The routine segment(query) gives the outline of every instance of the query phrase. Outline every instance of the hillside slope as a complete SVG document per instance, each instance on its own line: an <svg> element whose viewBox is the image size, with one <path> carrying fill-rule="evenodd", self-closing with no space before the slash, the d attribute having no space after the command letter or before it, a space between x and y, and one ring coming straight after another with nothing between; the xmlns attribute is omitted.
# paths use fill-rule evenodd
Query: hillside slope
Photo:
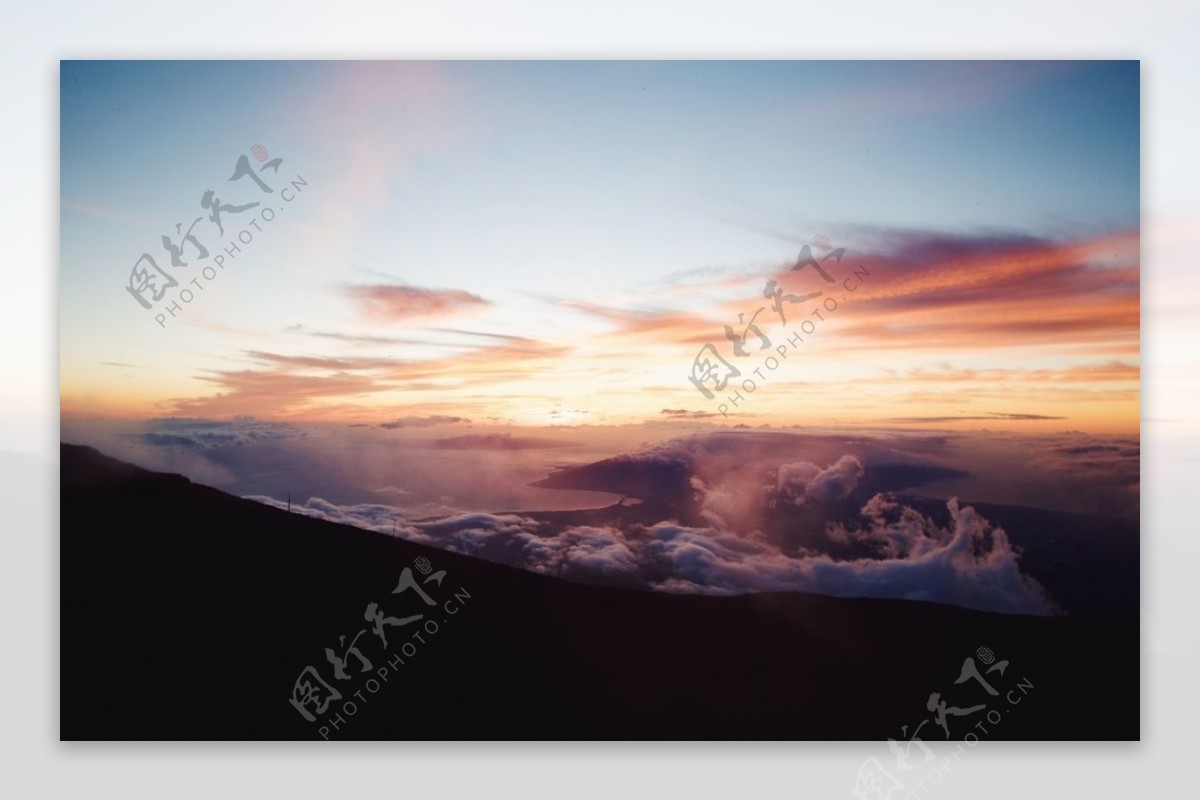
<svg viewBox="0 0 1200 801"><path fill-rule="evenodd" d="M1131 616L1040 618L989 614L917 602L830 598L786 592L725 598L688 596L579 585L271 508L169 475L140 470L81 446L61 446L61 738L66 739L315 739L377 739L884 739L927 718L926 699L935 690L950 704L988 703L1004 716L984 739L1137 739L1139 735L1138 620ZM311 723L289 702L298 678L308 665L343 695ZM955 685L964 661L988 646L1009 668L986 675L1001 695L989 698L974 680ZM439 584L413 569L410 574L435 605L427 605L416 591L391 592L419 556L446 574ZM394 620L424 614L406 626L385 624L386 649L364 614L372 602ZM346 681L337 681L323 651L346 657ZM372 669L337 644L365 629L356 644ZM1006 692L1023 681L1020 705L1005 702ZM944 738L933 720L921 732L926 741ZM951 718L956 740L968 729L968 718Z"/></svg>

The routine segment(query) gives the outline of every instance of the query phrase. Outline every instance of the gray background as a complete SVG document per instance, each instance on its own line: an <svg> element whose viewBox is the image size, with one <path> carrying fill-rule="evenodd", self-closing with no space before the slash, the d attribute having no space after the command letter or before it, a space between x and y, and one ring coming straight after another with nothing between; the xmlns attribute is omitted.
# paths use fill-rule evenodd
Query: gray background
<svg viewBox="0 0 1200 801"><path fill-rule="evenodd" d="M57 441L58 59L63 58L562 58L1141 58L1143 71L1143 743L1017 744L985 742L965 753L923 798L1195 796L1199 790L1193 767L1197 700L1196 564L1200 539L1190 523L1197 468L1200 315L1179 307L1182 286L1192 285L1200 225L1196 140L1197 30L1200 5L1179 3L913 2L906 3L660 2L359 2L208 1L167 11L161 4L115 0L102 6L76 1L6 6L1 97L5 100L3 180L0 208L4 231L3 327L8 374L0 392L0 492L8 510L0 566L4 644L0 677L0 794L23 796L163 797L188 796L349 797L483 795L502 797L849 797L856 772L869 755L891 763L885 744L798 743L674 744L91 744L58 742L58 539ZM1080 654L1080 670L1103 654ZM1096 698L1095 715L1105 714L1105 698Z"/></svg>

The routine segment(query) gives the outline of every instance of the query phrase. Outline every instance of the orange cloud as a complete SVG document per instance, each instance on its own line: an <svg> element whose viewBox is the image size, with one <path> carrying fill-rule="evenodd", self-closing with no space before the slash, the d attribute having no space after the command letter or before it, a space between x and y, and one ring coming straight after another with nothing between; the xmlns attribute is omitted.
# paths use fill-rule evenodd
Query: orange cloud
<svg viewBox="0 0 1200 801"><path fill-rule="evenodd" d="M463 290L443 290L427 289L403 285L375 284L346 286L344 293L359 304L362 311L366 316L378 321L392 321L431 316L461 311L466 308L490 305L489 301Z"/></svg>
<svg viewBox="0 0 1200 801"><path fill-rule="evenodd" d="M386 420L397 416L399 400L408 415L451 414L481 419L494 414L527 416L548 403L594 404L587 413L615 420L685 417L662 409L686 410L692 391L686 384L687 369L699 346L710 342L735 362L722 328L763 309L758 322L777 346L809 313L809 303L789 305L785 328L762 294L762 282L775 279L786 292L803 295L820 290L840 305L800 361L772 376L773 388L755 396L753 413L774 422L828 418L885 421L898 416L948 423L956 421L1030 425L1065 420L1115 427L1137 426L1140 312L1137 233L1069 242L995 236L966 237L874 232L871 248L848 249L840 264L826 263L836 283L782 261L755 277L742 271L703 271L685 285L659 287L653 295L662 308L635 307L612 301L546 299L562 310L606 323L601 331L584 334L564 326L561 342L451 328L424 328L405 338L306 331L333 352L316 354L253 350L243 353L252 369L210 372L202 378L217 390L209 397L178 398L163 404L168 413L215 417L246 413L266 418ZM488 305L488 301L464 291L380 284L346 289L370 319L389 320L444 314ZM454 355L397 360L363 349L411 342L454 348ZM851 291L843 281L862 269L870 273ZM757 365L758 341L740 364L747 370ZM458 342L439 342L441 333L460 338ZM707 298L708 304L690 310L687 304ZM689 410L708 416L715 409Z"/></svg>
<svg viewBox="0 0 1200 801"><path fill-rule="evenodd" d="M499 344L478 348L453 357L407 361L387 358L292 355L261 351L246 351L246 357L259 364L262 369L214 371L199 378L217 387L216 395L169 400L163 406L166 413L200 417L221 418L236 415L251 415L265 419L282 418L330 419L346 416L380 418L394 414L395 409L383 406L364 406L362 400L371 395L394 391L435 393L460 398L465 387L527 382L534 376L554 375L554 365L569 353L569 348L511 336ZM487 404L471 403L472 408L485 409Z"/></svg>
<svg viewBox="0 0 1200 801"><path fill-rule="evenodd" d="M1137 352L1140 322L1138 234L1130 233L1077 242L1060 243L1008 238L952 239L929 237L908 241L892 254L864 258L872 275L852 297L854 311L839 335L881 349L977 350L1052 345L1060 352L1081 352L1101 343L1120 353Z"/></svg>

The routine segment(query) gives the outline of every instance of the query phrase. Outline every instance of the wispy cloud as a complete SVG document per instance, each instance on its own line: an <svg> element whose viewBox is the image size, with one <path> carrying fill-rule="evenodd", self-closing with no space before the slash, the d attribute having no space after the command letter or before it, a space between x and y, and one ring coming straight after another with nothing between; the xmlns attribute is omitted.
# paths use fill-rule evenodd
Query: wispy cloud
<svg viewBox="0 0 1200 801"><path fill-rule="evenodd" d="M885 422L920 423L966 421L1003 421L1061 420L1066 418L1059 416L1051 416L1035 414L1013 413L987 413L982 415L915 416L907 417L898 417L884 418Z"/></svg>
<svg viewBox="0 0 1200 801"><path fill-rule="evenodd" d="M402 61L394 62L333 62L318 83L308 89L299 123L323 143L333 162L319 165L324 173L336 178L323 187L317 200L318 221L307 228L314 248L330 259L346 259L355 251L359 232L391 203L390 186L403 174L414 155L440 150L459 140L469 129L452 121L461 95L444 65L427 61Z"/></svg>
<svg viewBox="0 0 1200 801"><path fill-rule="evenodd" d="M1101 404L1115 402L1125 409L1137 400L1140 307L1137 234L1128 233L1064 242L990 233L971 236L872 229L861 234L863 244L830 268L840 281L865 268L871 277L859 283L816 353L805 355L806 370L860 354L897 351L902 366L845 371L806 382L802 401L836 415L872 408L874 420L890 423L1044 422L1071 417L1068 411L1086 405L1091 415L1105 414ZM686 286L664 287L655 304L543 297L566 322L552 342L486 328L422 326L419 319L481 312L493 308L487 299L466 291L384 283L341 287L371 324L405 321L413 336L291 328L287 331L327 343L320 353L293 353L279 347L246 352L252 370L209 372L201 378L218 389L214 397L183 399L165 410L203 414L318 415L357 405L367 419L386 420L396 415L370 397L389 392L431 393L404 405L413 413L439 413L484 419L484 389L509 409L533 406L566 387L603 391L612 408L619 397L626 420L663 419L681 422L711 417L715 409L687 409L685 392L663 411L662 400L664 363L676 353L681 373L698 348L710 342L729 352L724 326L740 329L738 314L763 309L758 320L777 346L788 332L762 292L769 279L791 292L821 291L834 299L850 294L842 285L791 270L795 259L782 259L749 279L712 271ZM443 349L395 358L373 347L417 345ZM694 304L696 287L709 285L716 303ZM793 328L808 309L797 304L787 312ZM907 414L884 417L893 402L904 402ZM1022 353L1038 365L1021 364ZM805 375L793 370L792 385Z"/></svg>
<svg viewBox="0 0 1200 801"><path fill-rule="evenodd" d="M1063 351L1086 352L1090 345L1102 344L1120 353L1137 352L1140 318L1138 234L1129 233L1064 243L1021 237L951 237L928 234L895 234L888 237L890 249L868 259L873 279L855 299L856 315L839 336L870 342L873 347L888 349L985 349L1053 345Z"/></svg>
<svg viewBox="0 0 1200 801"><path fill-rule="evenodd" d="M702 419L719 417L720 415L714 412L698 411L682 409L675 409L663 408L660 413L672 419Z"/></svg>
<svg viewBox="0 0 1200 801"><path fill-rule="evenodd" d="M386 284L352 285L343 288L344 294L356 302L364 315L373 320L387 322L455 313L477 307L490 305L490 302L479 296L463 290L447 290L422 288L404 285Z"/></svg>
<svg viewBox="0 0 1200 801"><path fill-rule="evenodd" d="M349 334L340 332L318 331L306 331L300 326L296 326L292 330L315 338L331 340L358 345L421 345L440 344L427 339L360 334Z"/></svg>
<svg viewBox="0 0 1200 801"><path fill-rule="evenodd" d="M173 414L219 418L247 414L265 417L340 417L345 415L390 420L387 407L372 408L366 397L400 390L460 393L468 387L527 381L534 375L546 375L552 366L569 352L567 347L524 338L474 348L450 358L404 360L372 356L335 356L283 353L253 350L243 354L256 367L252 369L207 371L196 378L215 387L215 395L171 399L163 404L163 411ZM482 409L481 401L468 404Z"/></svg>
<svg viewBox="0 0 1200 801"><path fill-rule="evenodd" d="M457 416L441 415L430 415L426 416L409 416L397 418L381 423L380 427L384 429L419 428L460 423L471 423L469 419Z"/></svg>
<svg viewBox="0 0 1200 801"><path fill-rule="evenodd" d="M1005 61L911 62L900 65L871 65L877 72L875 79L865 83L861 88L824 99L822 103L822 113L837 119L858 121L909 115L949 112L960 113L963 109L983 107L997 102L1049 77L1066 73L1077 67L1069 62Z"/></svg>

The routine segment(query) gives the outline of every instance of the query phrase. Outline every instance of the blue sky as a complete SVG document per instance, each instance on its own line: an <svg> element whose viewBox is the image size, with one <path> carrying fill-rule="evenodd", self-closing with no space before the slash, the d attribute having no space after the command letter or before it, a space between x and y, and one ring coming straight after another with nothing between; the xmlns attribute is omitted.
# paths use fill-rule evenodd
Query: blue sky
<svg viewBox="0 0 1200 801"><path fill-rule="evenodd" d="M895 229L971 237L1004 233L1064 242L1137 229L1139 219L1139 64L1131 62L62 62L61 134L63 386L77 403L109 412L136 396L142 410L210 392L211 374L245 363L246 350L338 356L333 342L294 338L311 331L398 338L398 332L422 335L422 345L404 344L403 358L443 358L479 340L447 333L449 328L545 341L602 334L604 319L580 313L569 303L604 303L636 314L648 309L705 312L695 293L668 292L681 273L770 271L818 232L842 244L868 241L872 232ZM226 184L235 160L257 142L282 159L279 182L302 175L310 186L177 320L163 330L122 288L140 252L158 251L159 236L201 215L200 194L215 187L229 203L260 197L250 183ZM391 284L469 293L485 300L455 320L395 320L372 326L344 296L347 285ZM223 241L205 219L197 229L211 251ZM106 363L134 364L145 372L115 375ZM713 304L733 290L721 284L700 299Z"/></svg>

